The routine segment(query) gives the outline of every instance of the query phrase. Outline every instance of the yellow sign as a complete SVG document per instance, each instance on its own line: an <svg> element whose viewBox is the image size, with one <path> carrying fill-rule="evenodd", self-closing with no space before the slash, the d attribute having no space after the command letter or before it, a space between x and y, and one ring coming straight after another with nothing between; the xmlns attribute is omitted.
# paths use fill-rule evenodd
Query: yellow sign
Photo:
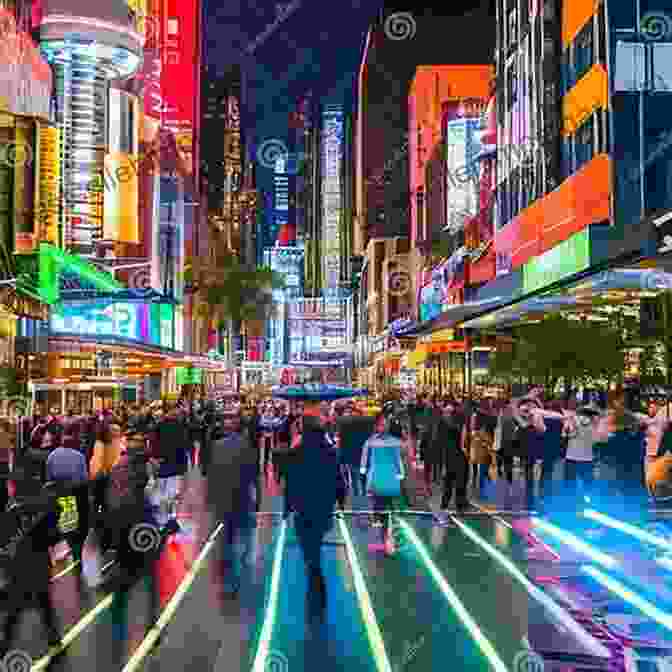
<svg viewBox="0 0 672 672"><path fill-rule="evenodd" d="M39 191L39 204L35 214L36 224L35 228L38 233L38 239L42 242L46 242L59 247L60 182L60 132L58 128L39 124L39 173L38 177Z"/></svg>
<svg viewBox="0 0 672 672"><path fill-rule="evenodd" d="M139 185L137 166L139 157L122 153L115 153L105 156L105 176L113 176L116 181L112 186L106 190L104 198L104 235L106 239L127 243L139 243L138 203Z"/></svg>

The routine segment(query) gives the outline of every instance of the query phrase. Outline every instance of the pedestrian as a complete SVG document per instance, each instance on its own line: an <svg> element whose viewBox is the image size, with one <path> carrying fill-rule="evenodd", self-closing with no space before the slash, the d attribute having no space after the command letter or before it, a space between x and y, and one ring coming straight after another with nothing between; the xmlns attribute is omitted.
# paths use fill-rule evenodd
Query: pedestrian
<svg viewBox="0 0 672 672"><path fill-rule="evenodd" d="M304 419L301 433L295 435L293 442L294 454L289 468L288 483L291 506L295 513L294 525L306 567L309 580L309 596L315 596L316 600L310 603L317 607L321 615L326 607L326 584L322 570L321 549L323 538L333 525L334 508L337 500L338 478L338 460L327 439L325 431L320 422L320 404L306 402L304 406Z"/></svg>
<svg viewBox="0 0 672 672"><path fill-rule="evenodd" d="M490 427L486 419L482 414L477 412L473 414L470 419L471 427L471 433L469 450L470 454L470 460L474 473L473 482L473 486L478 495L482 500L485 496L487 487L489 482L489 472L491 465L493 451L494 437L490 430ZM463 442L466 442L466 436L463 436ZM463 433L466 434L466 424Z"/></svg>
<svg viewBox="0 0 672 672"><path fill-rule="evenodd" d="M34 496L30 475L21 469L15 469L8 477L9 494L11 501L10 507L3 517L2 536L2 546L8 556L7 573L8 582L5 602L8 615L4 625L3 639L0 643L0 661L10 650L21 614L36 601L41 614L50 648L57 649L61 647L61 638L57 628L55 611L49 593L50 569L49 547L57 540L57 513L55 497L50 493L43 492Z"/></svg>
<svg viewBox="0 0 672 672"><path fill-rule="evenodd" d="M400 438L392 435L388 430L388 424L384 412L376 415L374 433L363 445L360 469L361 474L366 476L366 485L367 493L371 495L376 516L377 527L381 529L381 540L386 554L391 555L396 551L390 524L390 516L388 512L394 507L395 502L401 499L403 493L402 482L406 475L402 453L402 443Z"/></svg>
<svg viewBox="0 0 672 672"><path fill-rule="evenodd" d="M250 557L253 533L256 526L256 516L260 503L260 474L258 464L258 448L252 443L248 430L243 427L239 411L231 410L223 415L212 437L212 458L207 475L207 500L210 511L216 520L225 526L220 539L220 552L218 577L223 596L234 597L240 590L243 569L247 566Z"/></svg>
<svg viewBox="0 0 672 672"><path fill-rule="evenodd" d="M594 477L594 446L596 439L597 426L601 415L600 410L589 404L578 409L575 415L571 416L567 423L566 434L568 440L564 468L564 480L568 504L579 509L583 504L577 500L577 489L578 481L581 481L586 494L591 494Z"/></svg>
<svg viewBox="0 0 672 672"><path fill-rule="evenodd" d="M46 470L48 482L58 485L59 501L64 511L73 511L73 529L61 530L69 546L75 560L80 562L82 558L82 549L88 532L89 514L89 472L85 457L80 451L73 447L76 443L73 437L64 437L64 445L52 451L47 460Z"/></svg>

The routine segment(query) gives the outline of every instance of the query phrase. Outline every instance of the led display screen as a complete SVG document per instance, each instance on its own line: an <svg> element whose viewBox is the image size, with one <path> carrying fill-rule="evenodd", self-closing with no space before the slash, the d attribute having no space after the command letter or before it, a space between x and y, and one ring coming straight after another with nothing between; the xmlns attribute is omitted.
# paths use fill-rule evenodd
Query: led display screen
<svg viewBox="0 0 672 672"><path fill-rule="evenodd" d="M343 149L343 132L344 128L342 107L337 105L327 105L323 114L322 167L323 172L322 189L323 231L322 241L323 259L323 284L327 296L338 297L340 282L340 268L341 240L340 236L341 192L341 161Z"/></svg>
<svg viewBox="0 0 672 672"><path fill-rule="evenodd" d="M446 221L452 233L461 230L464 226L466 220L476 215L478 211L478 165L475 158L481 150L478 132L480 128L480 118L465 118L447 122L446 143L446 157L448 181L448 196L446 204Z"/></svg>
<svg viewBox="0 0 672 672"><path fill-rule="evenodd" d="M173 325L174 307L169 304L155 304L90 301L54 305L51 313L50 328L53 333L62 333L80 336L96 336L128 339L168 348L173 348Z"/></svg>

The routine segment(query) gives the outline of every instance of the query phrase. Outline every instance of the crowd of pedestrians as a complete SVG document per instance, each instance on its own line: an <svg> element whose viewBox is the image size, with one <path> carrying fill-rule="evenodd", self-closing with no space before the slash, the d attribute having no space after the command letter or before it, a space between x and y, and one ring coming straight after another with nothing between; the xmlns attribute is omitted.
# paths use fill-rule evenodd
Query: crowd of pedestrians
<svg viewBox="0 0 672 672"><path fill-rule="evenodd" d="M541 389L517 399L468 401L424 397L403 403L383 402L382 411L373 417L353 402L230 402L223 408L206 399L123 406L89 415L41 409L16 424L0 423L0 502L3 518L0 559L5 571L6 618L1 648L8 651L20 614L34 597L42 613L49 643L58 647L60 637L47 587L56 546L67 544L75 561L85 571L92 544L101 555L110 553L116 567L115 608L122 623L130 588L141 574L152 580L151 568L167 537L179 531L178 510L190 471L204 479L205 504L215 521L223 524L215 575L222 598L235 597L240 590L244 567L249 563L254 530L263 498L271 491L282 496L281 516L291 523L303 553L314 607L322 614L327 601L320 549L339 511L366 506L359 498L370 496L379 543L374 546L391 556L396 550L390 511L412 507L418 493L440 495L436 516L439 524L449 524L449 512L488 502L498 480L505 499L523 490L529 510L581 505L579 483L585 496L597 491L597 484L607 484L624 517L647 506L651 495L661 497L670 491L672 432L668 420L653 406L644 414L628 409L623 391L610 393L605 407L543 398ZM152 554L134 547L131 532L141 523L154 527L158 537ZM560 462L564 463L564 479L553 479Z"/></svg>

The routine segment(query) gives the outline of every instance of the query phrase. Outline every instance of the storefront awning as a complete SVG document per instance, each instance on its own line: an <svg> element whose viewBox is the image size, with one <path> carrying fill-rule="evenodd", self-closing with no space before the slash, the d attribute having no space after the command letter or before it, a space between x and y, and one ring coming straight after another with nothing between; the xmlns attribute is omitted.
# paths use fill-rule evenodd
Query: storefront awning
<svg viewBox="0 0 672 672"><path fill-rule="evenodd" d="M511 326L519 322L524 317L529 317L534 314L545 315L560 311L569 307L577 305L577 300L573 297L553 297L547 298L535 297L465 322L462 326L466 329L484 329Z"/></svg>
<svg viewBox="0 0 672 672"><path fill-rule="evenodd" d="M577 284L568 288L567 293L576 294L586 291L592 293L600 293L612 291L649 291L658 292L672 289L672 274L655 269L616 269L602 272Z"/></svg>
<svg viewBox="0 0 672 672"><path fill-rule="evenodd" d="M551 296L537 296L526 299L465 322L462 326L467 329L490 329L511 326L521 322L539 319L554 313L567 312L590 313L600 309L593 309L593 299L612 299L617 304L619 297L629 297L633 300L647 296L653 296L672 289L672 274L655 269L633 269L627 268L604 271L570 284Z"/></svg>
<svg viewBox="0 0 672 672"><path fill-rule="evenodd" d="M462 304L448 307L441 315L423 325L421 333L428 334L438 330L450 328L460 324L466 320L492 309L499 305L503 305L511 299L499 296L477 301L469 302Z"/></svg>

